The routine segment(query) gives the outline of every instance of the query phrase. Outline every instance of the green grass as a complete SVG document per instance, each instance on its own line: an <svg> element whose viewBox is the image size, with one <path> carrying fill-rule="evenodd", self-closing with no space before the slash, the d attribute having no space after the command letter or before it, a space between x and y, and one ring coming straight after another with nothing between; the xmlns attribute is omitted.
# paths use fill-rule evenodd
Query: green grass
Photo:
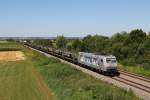
<svg viewBox="0 0 150 100"><path fill-rule="evenodd" d="M0 100L47 100L45 99L43 94L38 87L36 82L35 77L32 72L32 68L27 61L20 61L18 62L12 62L0 64Z"/></svg>
<svg viewBox="0 0 150 100"><path fill-rule="evenodd" d="M143 67L131 66L130 66L119 64L118 67L122 70L123 70L133 73L145 76L150 77L150 69L144 69Z"/></svg>
<svg viewBox="0 0 150 100"><path fill-rule="evenodd" d="M8 43L8 41L4 40L0 40L0 43Z"/></svg>
<svg viewBox="0 0 150 100"><path fill-rule="evenodd" d="M99 80L94 79L94 78L75 69L69 65L60 62L60 61L50 58L49 59L46 57L37 53L35 53L33 57L33 55L30 55L32 59L31 59L35 65L39 70L44 78L48 86L52 89L55 94L57 98L57 100L138 100L138 98L130 91L128 92L122 89L116 87L112 85L106 83Z"/></svg>
<svg viewBox="0 0 150 100"><path fill-rule="evenodd" d="M23 50L23 46L19 45L18 43L12 42L7 42L5 43L0 43L0 51L16 51Z"/></svg>
<svg viewBox="0 0 150 100"><path fill-rule="evenodd" d="M26 60L20 61L10 62L6 62L0 63L0 100L49 100L50 98L53 99L53 97L49 97L49 99L47 99L47 94L43 90L44 88L42 87L41 89L41 83L45 81L39 80L39 78L37 75L38 71L28 56L29 52L30 54L33 53L24 48L20 45L15 43L10 43L7 45L3 45L2 49L3 48L8 48L6 47L12 48L10 47L17 48L21 49L24 53L26 57Z"/></svg>

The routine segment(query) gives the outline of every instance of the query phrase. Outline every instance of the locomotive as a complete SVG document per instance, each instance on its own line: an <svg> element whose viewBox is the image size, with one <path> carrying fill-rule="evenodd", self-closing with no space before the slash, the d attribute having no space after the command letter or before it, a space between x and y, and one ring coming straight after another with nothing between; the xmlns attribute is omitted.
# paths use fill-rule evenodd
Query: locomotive
<svg viewBox="0 0 150 100"><path fill-rule="evenodd" d="M97 55L93 53L79 52L78 61L79 63L92 67L90 68L96 69L100 72L101 72L105 74L113 74L117 73L117 61L115 56L109 55Z"/></svg>

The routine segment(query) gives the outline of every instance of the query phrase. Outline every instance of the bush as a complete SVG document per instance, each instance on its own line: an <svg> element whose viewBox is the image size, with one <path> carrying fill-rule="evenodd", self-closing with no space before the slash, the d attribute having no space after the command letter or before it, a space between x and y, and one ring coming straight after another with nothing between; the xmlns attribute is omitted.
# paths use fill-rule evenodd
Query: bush
<svg viewBox="0 0 150 100"><path fill-rule="evenodd" d="M150 70L150 64L148 63L143 63L142 66L145 70Z"/></svg>
<svg viewBox="0 0 150 100"><path fill-rule="evenodd" d="M131 59L126 59L121 61L122 64L126 66L135 66L136 64L134 59L130 58Z"/></svg>

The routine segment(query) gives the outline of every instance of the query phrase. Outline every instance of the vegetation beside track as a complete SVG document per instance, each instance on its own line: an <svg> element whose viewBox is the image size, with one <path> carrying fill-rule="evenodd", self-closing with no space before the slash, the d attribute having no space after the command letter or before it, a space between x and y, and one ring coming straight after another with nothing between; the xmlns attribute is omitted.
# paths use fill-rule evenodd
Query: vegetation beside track
<svg viewBox="0 0 150 100"><path fill-rule="evenodd" d="M39 70L44 78L44 79L49 87L52 89L56 96L58 100L113 100L135 100L139 99L131 92L133 91L126 92L128 91L123 90L112 85L110 85L106 83L99 80L97 80L90 76L83 73L82 72L75 69L69 65L67 64L65 64L57 60L52 58L48 58L43 55L32 51L32 53L28 53L28 57L29 55L31 60Z"/></svg>
<svg viewBox="0 0 150 100"><path fill-rule="evenodd" d="M150 34L147 33L140 29L136 29L129 32L127 32L117 33L110 37L98 35L87 35L86 37L82 38L67 38L63 36L59 36L55 39L50 42L46 40L37 40L33 42L34 44L39 45L51 47L61 50L66 51L72 52L74 54L78 54L78 52L89 52L103 55L106 54L111 54L117 57L118 62L122 64L121 68L119 65L119 67L120 69L128 71L134 73L150 77L150 53Z"/></svg>
<svg viewBox="0 0 150 100"><path fill-rule="evenodd" d="M118 67L119 69L129 72L137 74L148 77L150 77L150 70L147 70L142 67L135 66L131 66L119 64Z"/></svg>
<svg viewBox="0 0 150 100"><path fill-rule="evenodd" d="M4 48L6 51L11 50L20 50L24 53L26 58L25 60L8 62L0 62L0 100L48 100L53 99L53 96L48 94L47 91L47 90L44 85L45 84L43 80L39 79L38 71L30 59L29 60L28 53L31 53L30 50L29 50L25 48L21 45L16 43L12 43L8 42L10 43L3 43L5 44L0 43L0 50L2 47L4 51Z"/></svg>

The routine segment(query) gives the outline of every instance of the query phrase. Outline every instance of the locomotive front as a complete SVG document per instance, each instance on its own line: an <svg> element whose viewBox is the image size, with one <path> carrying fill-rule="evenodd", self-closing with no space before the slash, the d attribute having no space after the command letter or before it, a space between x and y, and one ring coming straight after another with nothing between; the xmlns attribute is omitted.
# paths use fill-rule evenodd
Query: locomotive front
<svg viewBox="0 0 150 100"><path fill-rule="evenodd" d="M104 63L105 71L110 74L114 74L118 73L117 66L117 61L115 56L108 56L104 57Z"/></svg>

